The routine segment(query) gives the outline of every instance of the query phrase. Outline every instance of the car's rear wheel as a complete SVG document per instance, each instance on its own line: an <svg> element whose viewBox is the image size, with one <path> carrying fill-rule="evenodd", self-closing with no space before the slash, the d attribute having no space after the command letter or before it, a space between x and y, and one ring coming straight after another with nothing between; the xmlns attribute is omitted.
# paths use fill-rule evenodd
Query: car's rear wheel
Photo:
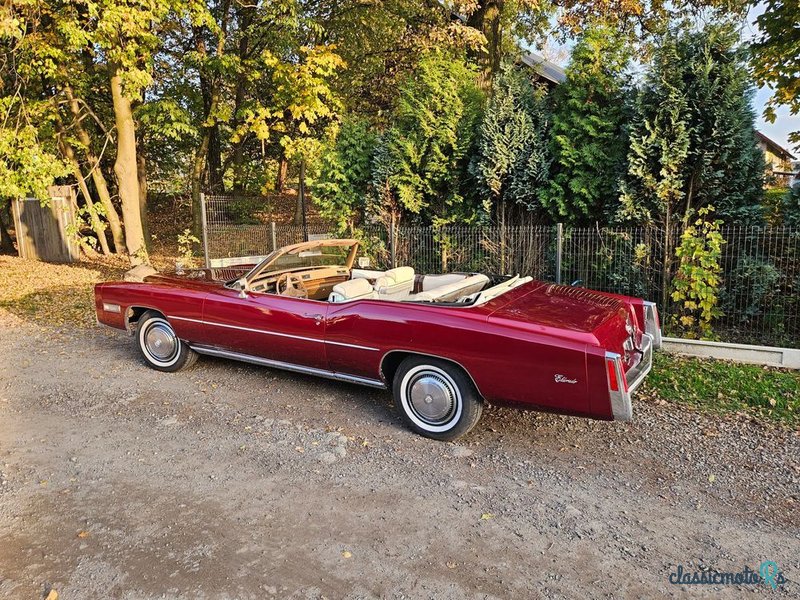
<svg viewBox="0 0 800 600"><path fill-rule="evenodd" d="M179 339L169 322L160 313L149 311L143 314L138 321L136 338L138 347L146 363L151 367L157 370L167 372L175 372L190 367L197 360L197 354L186 343Z"/></svg>
<svg viewBox="0 0 800 600"><path fill-rule="evenodd" d="M411 429L422 435L433 439L445 441L453 440L469 432L479 420L483 409L483 401L469 376L458 366L443 360L422 356L410 356L399 365L393 380L393 392L396 406Z"/></svg>

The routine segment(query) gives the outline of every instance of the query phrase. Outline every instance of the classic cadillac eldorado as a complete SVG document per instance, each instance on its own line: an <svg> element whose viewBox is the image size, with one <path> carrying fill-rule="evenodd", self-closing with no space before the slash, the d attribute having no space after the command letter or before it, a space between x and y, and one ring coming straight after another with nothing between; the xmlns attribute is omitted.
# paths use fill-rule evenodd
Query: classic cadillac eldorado
<svg viewBox="0 0 800 600"><path fill-rule="evenodd" d="M328 239L286 246L264 257L258 264L151 275L138 282L107 282L95 286L97 322L128 331L135 339L144 361L155 370L173 372L193 365L199 353L392 390L397 409L413 431L437 440L452 440L471 431L480 418L484 402L600 419L631 420L631 395L651 369L653 352L662 342L656 305L640 299L533 280L529 277L457 273L423 275L406 266L383 271L354 268L359 243L351 239Z"/></svg>

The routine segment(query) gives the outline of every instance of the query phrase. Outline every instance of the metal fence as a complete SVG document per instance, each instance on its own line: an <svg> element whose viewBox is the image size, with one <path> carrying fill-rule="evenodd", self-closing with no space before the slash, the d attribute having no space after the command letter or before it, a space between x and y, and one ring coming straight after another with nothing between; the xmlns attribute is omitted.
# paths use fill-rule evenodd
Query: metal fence
<svg viewBox="0 0 800 600"><path fill-rule="evenodd" d="M680 232L647 227L629 228L541 226L481 227L388 227L378 224L359 228L350 234L363 240L363 252L377 269L409 264L419 273L466 271L531 275L538 279L577 284L589 288L642 297L657 301L666 333L681 334L674 321L679 309L671 298L673 279L679 264L674 249L680 242ZM764 228L723 225L722 286L718 293L721 315L713 321L714 336L723 341L800 348L800 228ZM277 248L318 236L332 235L331 228L319 223L305 227L238 217L238 209L231 210L230 198L206 198L204 239L207 264L220 267L235 257L264 255Z"/></svg>

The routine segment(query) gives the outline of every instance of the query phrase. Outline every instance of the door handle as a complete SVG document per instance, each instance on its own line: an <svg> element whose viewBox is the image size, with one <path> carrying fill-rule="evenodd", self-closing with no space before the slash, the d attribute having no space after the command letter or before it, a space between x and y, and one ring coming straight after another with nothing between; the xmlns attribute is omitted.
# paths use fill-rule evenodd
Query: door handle
<svg viewBox="0 0 800 600"><path fill-rule="evenodd" d="M315 324L319 325L323 318L323 314L318 314L306 313L304 315L306 318L310 318L315 320Z"/></svg>

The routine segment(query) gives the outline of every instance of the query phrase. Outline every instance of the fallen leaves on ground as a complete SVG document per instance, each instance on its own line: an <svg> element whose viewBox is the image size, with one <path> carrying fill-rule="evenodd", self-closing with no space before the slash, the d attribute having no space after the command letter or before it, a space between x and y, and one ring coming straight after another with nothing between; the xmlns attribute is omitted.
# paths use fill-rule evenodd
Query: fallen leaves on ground
<svg viewBox="0 0 800 600"><path fill-rule="evenodd" d="M44 325L59 327L67 324L86 327L95 325L95 317L93 288L96 283L109 280L120 280L130 264L122 258L111 258L96 262L80 262L69 264L54 264L8 256L0 256L0 308L5 309L19 317Z"/></svg>

